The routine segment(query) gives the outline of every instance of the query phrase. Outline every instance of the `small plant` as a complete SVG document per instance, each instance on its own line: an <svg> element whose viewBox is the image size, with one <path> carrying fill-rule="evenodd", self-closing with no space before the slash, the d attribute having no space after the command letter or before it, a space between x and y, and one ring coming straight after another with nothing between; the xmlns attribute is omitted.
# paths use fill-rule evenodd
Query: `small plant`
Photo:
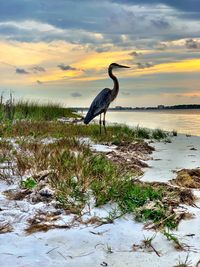
<svg viewBox="0 0 200 267"><path fill-rule="evenodd" d="M108 254L112 254L113 252L112 247L107 244L106 251Z"/></svg>
<svg viewBox="0 0 200 267"><path fill-rule="evenodd" d="M160 129L156 129L152 131L152 138L158 140L159 140L163 139L167 137L167 134L162 130Z"/></svg>
<svg viewBox="0 0 200 267"><path fill-rule="evenodd" d="M12 120L14 119L15 111L14 100L12 95L10 92L10 97L5 103L3 106L4 107L3 112L3 116L5 120ZM0 100L3 101L3 98Z"/></svg>
<svg viewBox="0 0 200 267"><path fill-rule="evenodd" d="M173 136L177 136L177 134L178 134L176 130L173 130L172 133Z"/></svg>
<svg viewBox="0 0 200 267"><path fill-rule="evenodd" d="M144 235L143 245L144 243L145 247L153 246L152 245L152 241L155 239L156 235L155 233L152 237L145 237Z"/></svg>
<svg viewBox="0 0 200 267"><path fill-rule="evenodd" d="M103 225L104 224L110 223L109 224L114 222L115 219L120 218L123 214L121 212L120 213L118 209L113 209L113 210L109 212L108 216L104 219L102 221Z"/></svg>
<svg viewBox="0 0 200 267"><path fill-rule="evenodd" d="M27 178L26 180L21 182L21 186L26 189L32 189L36 187L37 186L37 182L32 178Z"/></svg>
<svg viewBox="0 0 200 267"><path fill-rule="evenodd" d="M166 143L172 143L171 139L168 137L164 139L163 142Z"/></svg>
<svg viewBox="0 0 200 267"><path fill-rule="evenodd" d="M135 138L148 139L152 138L151 137L151 134L149 129L145 128L140 128L142 127L137 126L135 130Z"/></svg>
<svg viewBox="0 0 200 267"><path fill-rule="evenodd" d="M153 240L155 239L156 235L155 233L152 237L144 237L143 243L145 248L151 248L156 254L156 255L160 257L160 256L159 252L155 249L152 243Z"/></svg>
<svg viewBox="0 0 200 267"><path fill-rule="evenodd" d="M179 258L179 261L178 265L173 266L175 267L192 267L191 263L192 263L190 259L189 261L189 254L187 254L185 261L181 262ZM196 266L198 266L197 264Z"/></svg>
<svg viewBox="0 0 200 267"><path fill-rule="evenodd" d="M183 246L182 245L179 241L177 237L168 231L164 230L163 233L167 238L169 241L173 241L176 249L181 250L183 250Z"/></svg>

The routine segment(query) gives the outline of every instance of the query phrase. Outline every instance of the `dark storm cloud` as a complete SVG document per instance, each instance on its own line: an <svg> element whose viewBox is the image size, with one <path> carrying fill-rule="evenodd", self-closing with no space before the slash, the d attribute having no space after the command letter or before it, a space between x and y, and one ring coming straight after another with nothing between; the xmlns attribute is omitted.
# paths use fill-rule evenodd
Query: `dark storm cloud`
<svg viewBox="0 0 200 267"><path fill-rule="evenodd" d="M16 73L19 74L29 74L29 72L22 68L16 68Z"/></svg>
<svg viewBox="0 0 200 267"><path fill-rule="evenodd" d="M138 56L138 53L136 51L132 51L134 52L129 53L129 55Z"/></svg>
<svg viewBox="0 0 200 267"><path fill-rule="evenodd" d="M83 95L77 92L75 92L71 94L72 97L77 98L82 96Z"/></svg>
<svg viewBox="0 0 200 267"><path fill-rule="evenodd" d="M188 12L200 12L200 1L198 0L160 0L122 0L112 0L112 2L120 3L124 3L132 5L137 4L143 5L148 4L148 5L157 4L164 4L175 8L181 10Z"/></svg>
<svg viewBox="0 0 200 267"><path fill-rule="evenodd" d="M186 48L191 49L200 49L200 42L196 41L192 39L187 39L189 40L186 40L185 44Z"/></svg>
<svg viewBox="0 0 200 267"><path fill-rule="evenodd" d="M26 70L22 68L17 67L16 69L16 73L19 74L30 74L31 72L34 73L38 73L47 71L45 70L46 69L40 66L36 66L34 67L29 69L29 71Z"/></svg>
<svg viewBox="0 0 200 267"><path fill-rule="evenodd" d="M154 48L158 50L162 51L166 49L167 49L167 45L163 43L159 43L157 44L156 44Z"/></svg>
<svg viewBox="0 0 200 267"><path fill-rule="evenodd" d="M139 53L135 51L134 51L130 53L129 54L129 55L137 57L138 56L142 55L142 53Z"/></svg>
<svg viewBox="0 0 200 267"><path fill-rule="evenodd" d="M150 68L154 66L151 62L149 62L143 63L140 62L136 63L139 70L140 69Z"/></svg>
<svg viewBox="0 0 200 267"><path fill-rule="evenodd" d="M156 51L154 50L150 53L144 54L139 57L140 60L137 65L140 69L150 66L151 68L152 62L154 66L160 64L174 62L174 60L179 61L192 59L197 58L199 58L199 50L197 49L191 49L190 47L190 54L184 47L182 48L178 48L178 54L176 48L173 52L173 50L162 50ZM127 64L135 64L136 60L138 60L138 58L134 58L128 61ZM180 54L180 49L182 49ZM147 64L145 63L142 62L147 62Z"/></svg>
<svg viewBox="0 0 200 267"><path fill-rule="evenodd" d="M62 70L64 71L73 70L78 70L76 68L69 66L71 65L66 65L62 63L56 66L58 67Z"/></svg>
<svg viewBox="0 0 200 267"><path fill-rule="evenodd" d="M98 22L101 18L106 10L102 8L97 8L102 6L102 4L95 1L92 5L90 0L79 0L75 1L71 0L58 0L60 1L50 0L46 1L46 0L10 0L6 1L1 1L0 10L0 21L13 21L31 20L42 21L56 26L63 29L68 28L86 28L90 30L98 29L100 25Z"/></svg>
<svg viewBox="0 0 200 267"><path fill-rule="evenodd" d="M97 22L100 18L106 11L107 6L106 3L111 3L128 4L133 5L137 4L142 6L146 5L159 4L164 4L186 12L200 12L200 1L198 0L133 0L109 0L105 1L77 0L76 1L70 0L58 0L60 1L50 0L46 1L46 0L9 0L5 1L1 1L0 12L0 19L6 21L15 19L19 20L24 19L35 19L44 20L49 22L60 27L64 27L67 25L72 26L76 25L77 26L84 25L91 28L96 24L94 17L96 16ZM100 7L103 5L104 9ZM87 21L87 16L89 18ZM112 10L109 11L112 13Z"/></svg>
<svg viewBox="0 0 200 267"><path fill-rule="evenodd" d="M177 1L169 0L107 0L100 1L94 0L61 0L57 1L53 0L8 0L6 1L1 1L0 8L0 38L19 41L32 42L62 40L76 44L81 44L86 46L93 45L93 50L99 53L109 51L114 46L119 46L125 49L135 47L135 49L152 48L159 40L170 40L184 38L194 38L199 36L198 23L200 27L200 16L198 16L200 11L200 0L193 0L192 5L189 0L181 0ZM177 9L166 8L158 6L157 4L165 4ZM194 21L194 13L196 14L196 27L193 27ZM187 16L191 16L191 22L188 18L188 23L184 21ZM100 38L93 33L98 33L102 35ZM132 8L127 8L128 3ZM192 8L196 12L191 12ZM122 37L127 34L127 38Z"/></svg>
<svg viewBox="0 0 200 267"><path fill-rule="evenodd" d="M110 51L112 48L111 46L100 46L94 49L97 53L101 53Z"/></svg>
<svg viewBox="0 0 200 267"><path fill-rule="evenodd" d="M45 68L44 68L40 66L36 66L32 68L33 72L36 73L41 72L45 72L46 71Z"/></svg>
<svg viewBox="0 0 200 267"><path fill-rule="evenodd" d="M155 19L151 20L152 25L160 29L166 29L170 27L170 23L167 21L163 19L161 19L153 20Z"/></svg>

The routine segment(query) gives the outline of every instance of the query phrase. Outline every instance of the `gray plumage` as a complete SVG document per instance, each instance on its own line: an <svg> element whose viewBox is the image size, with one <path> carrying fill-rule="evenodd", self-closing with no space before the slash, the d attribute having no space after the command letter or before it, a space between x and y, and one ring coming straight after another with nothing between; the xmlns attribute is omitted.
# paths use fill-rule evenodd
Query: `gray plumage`
<svg viewBox="0 0 200 267"><path fill-rule="evenodd" d="M107 111L105 110L109 109L108 108L111 102L111 89L107 88L105 88L96 96L92 103L86 116L84 120L84 123L87 124L94 118L100 114Z"/></svg>
<svg viewBox="0 0 200 267"><path fill-rule="evenodd" d="M101 91L95 98L92 103L85 118L84 119L84 123L87 124L94 118L99 115L100 115L100 122L99 120L100 128L100 134L101 132L101 116L102 112L104 114L103 123L105 132L106 132L105 123L105 115L110 104L116 97L118 93L119 89L119 84L117 78L112 74L113 69L122 68L129 68L129 67L117 64L118 63L114 63L110 64L108 69L108 73L110 77L113 81L114 82L114 86L113 89L106 88Z"/></svg>

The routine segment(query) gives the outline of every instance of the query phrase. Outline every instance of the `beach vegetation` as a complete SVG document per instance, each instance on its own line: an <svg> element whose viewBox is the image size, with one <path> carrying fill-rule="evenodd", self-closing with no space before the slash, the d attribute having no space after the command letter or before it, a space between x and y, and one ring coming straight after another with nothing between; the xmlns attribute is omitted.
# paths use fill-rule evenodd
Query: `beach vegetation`
<svg viewBox="0 0 200 267"><path fill-rule="evenodd" d="M62 117L71 118L79 118L80 116L74 112L74 110L70 108L66 108L57 103L42 103L34 101L24 100L15 101L12 95L13 94L10 94L10 98L4 101L2 96L1 94L0 103L0 121L26 120L37 121L45 120L43 121L55 120Z"/></svg>
<svg viewBox="0 0 200 267"><path fill-rule="evenodd" d="M167 133L160 129L154 129L152 132L152 138L155 139L159 140L163 139L167 137Z"/></svg>
<svg viewBox="0 0 200 267"><path fill-rule="evenodd" d="M179 133L175 130L172 131L172 136L176 137L178 134Z"/></svg>
<svg viewBox="0 0 200 267"><path fill-rule="evenodd" d="M138 127L132 128L125 125L109 125L107 128L107 134L99 134L99 125L95 123L87 126L82 124L68 123L55 120L61 116L75 116L72 110L53 105L47 105L39 106L35 103L23 102L19 102L16 104L7 103L12 106L6 119L2 119L0 131L0 162L11 162L8 168L12 169L13 177L17 176L21 177L21 188L37 191L43 179L39 173L46 172L45 183L55 191L54 196L58 206L73 213L81 215L86 205L89 205L91 198L94 199L94 203L96 207L100 207L105 204L112 203L116 205L116 209L109 213L102 223L112 223L117 218L128 213L132 213L136 220L147 223L152 222L155 228L164 228L173 229L177 227L179 220L175 215L173 207L168 203L166 199L180 199L179 192L171 189L167 191L164 185L159 185L156 186L149 183L143 183L138 180L138 177L141 173L141 168L136 167L126 168L105 154L92 152L88 143L83 140L85 139L100 143L107 144L114 144L122 147L139 142L144 146L144 139L164 139L168 136L165 132L159 129L153 130ZM1 104L1 111L5 112L5 104ZM0 174L3 177L8 175Z"/></svg>
<svg viewBox="0 0 200 267"><path fill-rule="evenodd" d="M181 261L179 258L179 263L173 267L192 267L192 265L193 267L192 262L189 258L189 253L188 253L185 259L186 260ZM198 267L200 261L198 261L198 263L194 266Z"/></svg>
<svg viewBox="0 0 200 267"><path fill-rule="evenodd" d="M175 215L172 207L167 200L178 201L180 192L166 189L164 185L160 185L156 186L149 183L143 183L138 180L138 171L124 168L121 165L114 162L105 155L100 153L93 153L87 144L82 143L75 138L68 137L56 139L52 142L47 142L43 139L38 138L28 139L23 137L17 140L18 149L14 148L9 152L12 161L15 162L13 173L21 177L26 177L26 173L29 173L29 178L27 178L21 183L21 187L32 190L37 190L41 180L40 172L47 172L46 182L55 192L55 197L59 206L73 213L81 214L85 206L89 204L91 198L93 198L96 207L100 207L108 203L115 203L116 207L105 219L106 223L111 223L116 219L127 213L132 213L136 220L143 222L152 222L155 228L166 228L173 229L177 227L179 220ZM8 153L9 145L5 141L5 153Z"/></svg>
<svg viewBox="0 0 200 267"><path fill-rule="evenodd" d="M37 183L33 178L30 177L25 180L21 182L21 184L22 188L29 189L34 189L32 188L36 187Z"/></svg>

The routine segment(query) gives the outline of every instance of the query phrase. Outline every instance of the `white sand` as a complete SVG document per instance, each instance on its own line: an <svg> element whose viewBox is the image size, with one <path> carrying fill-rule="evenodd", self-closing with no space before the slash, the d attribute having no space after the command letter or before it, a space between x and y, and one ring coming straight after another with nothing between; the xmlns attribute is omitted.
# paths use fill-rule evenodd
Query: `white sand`
<svg viewBox="0 0 200 267"><path fill-rule="evenodd" d="M174 249L172 242L168 241L161 233L158 233L152 243L157 250L162 254L159 258L154 252L142 251L132 252L132 244L141 244L144 236L149 237L154 235L154 231L147 231L143 229L143 224L135 222L130 214L125 218L117 219L114 224L103 225L99 227L91 226L79 226L64 230L59 229L51 230L46 233L38 233L26 236L23 231L26 225L26 219L39 209L47 209L48 207L43 204L32 205L24 201L7 201L4 196L0 194L0 206L4 211L0 212L0 220L14 222L15 232L0 235L0 266L3 267L34 267L46 266L53 267L86 267L107 266L122 267L126 266L135 267L147 267L151 266L158 267L171 267L179 263L184 261L188 253L187 251L180 252ZM173 170L177 169L199 167L200 153L200 137L186 137L181 135L176 138L173 138L173 142L165 144L161 143L155 143L156 150L153 155L153 159L162 159L160 160L152 160L148 163L153 167L147 170L142 179L148 181L162 181L166 182L174 177ZM189 210L197 216L191 220L186 220L181 222L178 229L175 233L181 241L192 247L192 251L189 252L189 258L193 267L200 259L200 209L190 207ZM112 209L108 205L101 209L92 209L92 215L95 214L105 216ZM8 186L0 181L0 191L8 190ZM66 221L71 221L71 216L66 216L62 218ZM108 147L105 148L101 146L101 151L108 151ZM198 148L197 152L189 149L193 147ZM194 237L186 237L187 234L194 234ZM200 206L200 202L196 203Z"/></svg>
<svg viewBox="0 0 200 267"><path fill-rule="evenodd" d="M174 171L185 168L195 168L200 167L200 137L193 136L189 137L181 134L176 137L171 137L172 143L168 143L158 142L152 144L156 150L153 154L153 160L150 160L148 163L151 168L146 169L144 176L143 175L142 180L151 182L154 181L166 182L175 177L176 175ZM190 150L194 148L198 150Z"/></svg>

